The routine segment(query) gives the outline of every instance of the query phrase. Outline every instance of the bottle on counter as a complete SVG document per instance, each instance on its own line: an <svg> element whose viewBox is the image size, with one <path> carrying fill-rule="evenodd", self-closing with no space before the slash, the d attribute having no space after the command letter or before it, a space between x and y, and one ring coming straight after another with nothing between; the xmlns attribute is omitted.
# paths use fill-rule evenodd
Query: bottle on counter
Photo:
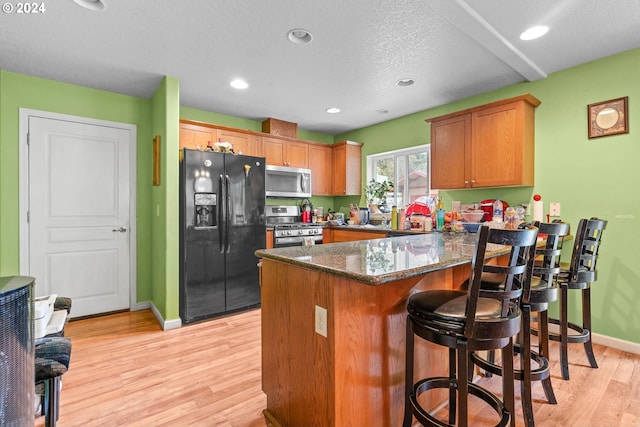
<svg viewBox="0 0 640 427"><path fill-rule="evenodd" d="M493 206L493 213L492 220L495 222L503 223L503 205L502 201L498 198L494 201Z"/></svg>
<svg viewBox="0 0 640 427"><path fill-rule="evenodd" d="M389 227L393 230L397 230L398 228L398 213L397 206L393 205L395 206L392 206L391 217L391 227Z"/></svg>
<svg viewBox="0 0 640 427"><path fill-rule="evenodd" d="M405 209L401 207L398 211L398 227L396 227L400 230L406 230L405 221L406 223L406 218Z"/></svg>

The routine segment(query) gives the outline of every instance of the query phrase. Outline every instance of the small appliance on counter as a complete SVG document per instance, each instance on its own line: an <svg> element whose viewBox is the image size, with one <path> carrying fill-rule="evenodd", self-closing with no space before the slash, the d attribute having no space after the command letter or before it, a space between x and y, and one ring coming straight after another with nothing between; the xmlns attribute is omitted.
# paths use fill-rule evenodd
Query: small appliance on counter
<svg viewBox="0 0 640 427"><path fill-rule="evenodd" d="M311 202L307 199L303 199L301 203L301 212L300 219L301 217L301 222L306 223L310 223L311 221L313 206Z"/></svg>

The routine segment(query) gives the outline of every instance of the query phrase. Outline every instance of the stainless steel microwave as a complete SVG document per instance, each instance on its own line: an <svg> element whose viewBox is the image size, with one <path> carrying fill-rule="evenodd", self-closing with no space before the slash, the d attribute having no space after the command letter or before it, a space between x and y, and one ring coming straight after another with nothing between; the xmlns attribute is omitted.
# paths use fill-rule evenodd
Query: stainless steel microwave
<svg viewBox="0 0 640 427"><path fill-rule="evenodd" d="M266 180L265 184L267 197L294 198L304 198L311 197L311 169L266 165Z"/></svg>

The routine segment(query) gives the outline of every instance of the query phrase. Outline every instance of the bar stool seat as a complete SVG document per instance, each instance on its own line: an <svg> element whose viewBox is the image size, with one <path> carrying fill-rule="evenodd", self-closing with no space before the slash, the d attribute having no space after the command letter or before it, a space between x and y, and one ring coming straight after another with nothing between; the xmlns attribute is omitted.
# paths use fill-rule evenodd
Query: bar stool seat
<svg viewBox="0 0 640 427"><path fill-rule="evenodd" d="M458 422L458 426L468 426L468 407L467 398L469 394L477 396L493 408L499 417L498 426L515 425L514 410L513 373L513 338L520 330L521 313L517 301L531 280L536 239L538 230L534 227L524 230L501 230L480 226L475 254L472 263L468 289L464 291L456 290L434 290L420 292L409 297L407 308L406 362L404 427L410 427L414 416L421 424L429 426L450 426ZM500 349L505 367L502 400L489 391L471 382L469 359L470 351ZM426 378L414 381L414 336L449 348L449 376ZM431 389L449 389L449 405L448 424L434 417L420 402L419 396ZM497 266L484 264L488 243L512 246L507 266ZM480 289L482 271L505 275L505 288L498 290Z"/></svg>

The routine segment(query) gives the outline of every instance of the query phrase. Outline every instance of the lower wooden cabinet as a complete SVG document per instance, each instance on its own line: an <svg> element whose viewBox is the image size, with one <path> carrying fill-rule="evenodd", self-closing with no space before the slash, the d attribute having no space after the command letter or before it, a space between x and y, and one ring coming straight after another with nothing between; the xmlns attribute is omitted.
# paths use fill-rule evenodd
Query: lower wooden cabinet
<svg viewBox="0 0 640 427"><path fill-rule="evenodd" d="M323 243L332 243L353 241L386 238L388 234L386 231L380 231L376 230L368 231L362 231L345 228L346 229L332 228L325 228L323 231Z"/></svg>
<svg viewBox="0 0 640 427"><path fill-rule="evenodd" d="M274 231L272 230L266 230L266 249L270 249L273 248L274 242Z"/></svg>

